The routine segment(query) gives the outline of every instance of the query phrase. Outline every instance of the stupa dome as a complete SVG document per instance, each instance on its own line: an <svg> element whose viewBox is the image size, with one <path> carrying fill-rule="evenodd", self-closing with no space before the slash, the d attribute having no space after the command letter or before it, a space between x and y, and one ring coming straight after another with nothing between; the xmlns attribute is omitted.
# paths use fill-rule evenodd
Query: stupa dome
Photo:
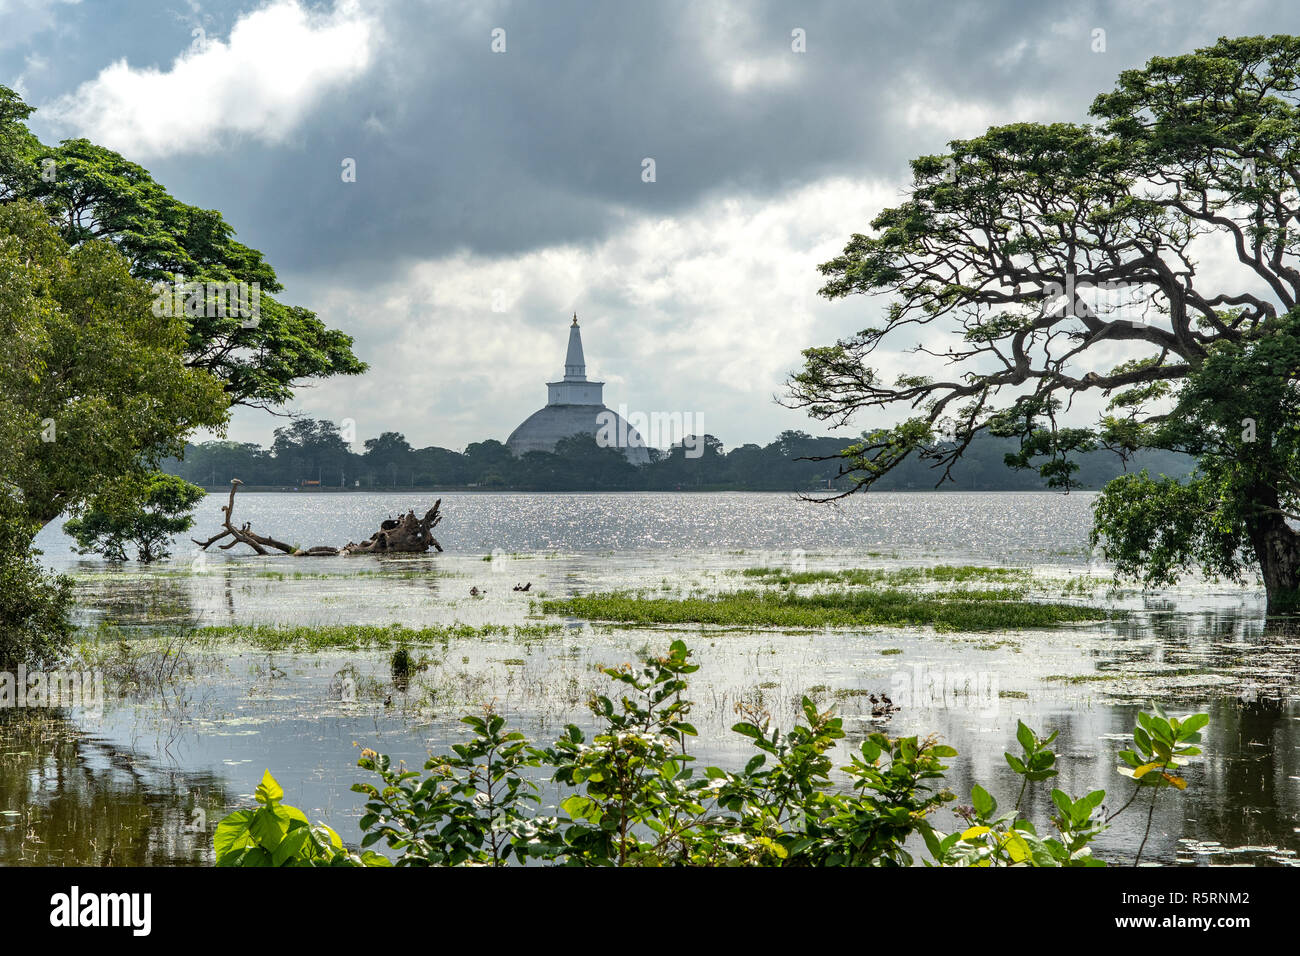
<svg viewBox="0 0 1300 956"><path fill-rule="evenodd" d="M584 354L576 313L570 328L564 375L560 381L547 383L548 404L525 419L511 434L505 444L516 457L532 451L553 452L561 439L577 435L589 435L620 449L632 464L648 464L649 454L641 435L618 414L604 405L602 396L603 382L589 381L586 376Z"/></svg>

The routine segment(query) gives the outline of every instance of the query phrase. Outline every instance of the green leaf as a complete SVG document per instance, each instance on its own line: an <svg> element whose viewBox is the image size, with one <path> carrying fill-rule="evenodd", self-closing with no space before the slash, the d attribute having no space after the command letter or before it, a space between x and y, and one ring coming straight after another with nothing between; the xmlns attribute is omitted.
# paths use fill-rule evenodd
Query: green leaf
<svg viewBox="0 0 1300 956"><path fill-rule="evenodd" d="M264 774L261 783L255 792L255 798L261 803L267 803L281 800L285 794L268 769Z"/></svg>
<svg viewBox="0 0 1300 956"><path fill-rule="evenodd" d="M307 850L311 843L311 831L307 828L299 828L286 834L284 838L272 853L272 865L279 867L291 860L307 858Z"/></svg>
<svg viewBox="0 0 1300 956"><path fill-rule="evenodd" d="M254 841L250 829L253 818L258 811L251 809L242 809L232 812L220 821L214 833L214 849L219 865L223 856L251 845Z"/></svg>
<svg viewBox="0 0 1300 956"><path fill-rule="evenodd" d="M1192 734L1197 732L1209 723L1209 715L1204 713L1190 715L1183 719L1180 731L1180 737L1185 740Z"/></svg>
<svg viewBox="0 0 1300 956"><path fill-rule="evenodd" d="M1152 747L1150 738L1146 731L1139 727L1134 728L1134 740L1138 747L1145 753L1152 753Z"/></svg>
<svg viewBox="0 0 1300 956"><path fill-rule="evenodd" d="M1022 721L1018 721L1016 736L1018 741L1026 752L1031 752L1035 749L1036 741L1033 731Z"/></svg>
<svg viewBox="0 0 1300 956"><path fill-rule="evenodd" d="M578 818L583 818L586 814L592 805L592 801L588 798L576 794L567 798L561 802L560 807L567 814L571 817Z"/></svg>

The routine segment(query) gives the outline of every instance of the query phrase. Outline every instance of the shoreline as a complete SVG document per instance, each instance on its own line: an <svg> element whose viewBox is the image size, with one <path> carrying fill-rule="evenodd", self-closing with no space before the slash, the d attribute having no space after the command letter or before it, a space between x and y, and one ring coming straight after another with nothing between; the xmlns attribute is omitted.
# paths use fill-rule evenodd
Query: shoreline
<svg viewBox="0 0 1300 956"><path fill-rule="evenodd" d="M461 486L424 486L372 488L331 488L309 487L303 488L241 484L241 494L257 493L296 494L474 494L493 495L516 494L543 495L608 494L632 495L637 494L719 494L810 495L830 491L834 489L787 489L783 490L722 488L632 489L574 489L480 488ZM860 493L868 495L914 494L1040 494L1066 497L1066 492L1045 488L1019 489L908 488L904 489L879 489ZM213 487L199 485L209 495L228 495L229 485ZM1101 490L1093 488L1073 488L1070 493L1095 494Z"/></svg>

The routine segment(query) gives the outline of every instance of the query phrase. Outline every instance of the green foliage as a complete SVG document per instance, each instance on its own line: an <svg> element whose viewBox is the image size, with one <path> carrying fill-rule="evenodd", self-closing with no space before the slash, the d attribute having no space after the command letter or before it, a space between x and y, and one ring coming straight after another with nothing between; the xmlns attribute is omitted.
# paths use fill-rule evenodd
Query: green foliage
<svg viewBox="0 0 1300 956"><path fill-rule="evenodd" d="M665 457L651 449L652 463L634 467L613 448L596 449L591 441L577 438L561 442L553 453L531 452L517 459L499 442L472 443L464 453L441 447L412 448L400 433L387 432L365 442L365 454L355 454L340 436L338 426L327 421L300 419L277 431L271 446L215 440L188 446L183 459L166 462L165 469L195 483L217 488L237 476L249 486L292 486L304 479L319 479L329 487L480 486L546 491L615 489L620 490L806 490L822 487L838 473L848 438L786 431L766 445L748 444L725 450L708 435L704 455L687 459L678 447ZM1035 466L1015 474L1004 466L1005 455L1021 450L1017 439L977 435L950 476L950 488L964 490L1035 490L1045 485ZM1071 487L1099 488L1122 470L1110 451L1080 452L1072 458ZM909 458L872 485L880 491L932 487L940 477L922 461ZM1171 475L1190 472L1193 461L1183 455L1134 449L1130 456L1136 463Z"/></svg>
<svg viewBox="0 0 1300 956"><path fill-rule="evenodd" d="M0 85L0 202L6 202L28 193L38 181L39 169L35 160L41 145L27 129L24 122L33 111L13 90Z"/></svg>
<svg viewBox="0 0 1300 956"><path fill-rule="evenodd" d="M8 496L0 493L0 670L12 670L19 664L46 664L55 660L70 643L73 629L67 617L72 603L71 580L65 576L56 575L42 568L37 559L39 552L32 549L33 531L22 509Z"/></svg>
<svg viewBox="0 0 1300 956"><path fill-rule="evenodd" d="M1015 806L1011 811L999 813L997 800L978 784L972 788L971 805L959 811L970 825L963 831L946 835L932 829L925 830L925 839L935 860L942 865L983 866L1016 865L1047 866L1101 866L1103 862L1092 855L1090 844L1108 825L1097 812L1106 795L1104 790L1094 791L1076 800L1057 788L1050 792L1059 814L1051 819L1058 836L1041 837L1033 822L1020 814L1029 785L1057 776L1056 756L1049 746L1058 734L1041 737L1020 720L1017 729L1017 740L1021 746L1021 754L1005 753L1005 759L1012 770L1022 778L1022 786Z"/></svg>
<svg viewBox="0 0 1300 956"><path fill-rule="evenodd" d="M843 591L816 591L806 594L783 590L745 590L679 598L662 598L627 592L592 594L542 601L542 611L587 619L645 624L677 624L696 623L738 627L818 627L881 626L904 627L930 626L940 630L980 631L1043 626L1107 618L1109 611L1078 604L1027 600L1026 587L976 588L953 587L931 592L888 587Z"/></svg>
<svg viewBox="0 0 1300 956"><path fill-rule="evenodd" d="M1139 712L1133 734L1135 746L1118 754L1123 763L1117 769L1121 774L1134 780L1136 784L1132 797L1119 812L1124 811L1145 789L1151 793L1146 829L1136 852L1134 865L1140 863L1153 820L1156 801L1161 791L1171 787L1181 792L1189 785L1186 779L1174 772L1200 755L1200 730L1208 724L1208 714L1187 715L1182 718L1171 718L1155 703L1152 714Z"/></svg>
<svg viewBox="0 0 1300 956"><path fill-rule="evenodd" d="M1077 455L1094 450L1097 446L1097 438L1090 429L1059 427L1055 417L1061 404L1057 399L1021 399L1010 410L989 416L989 433L997 437L1016 438L1019 443L1018 451L1006 454L1004 461L1007 467L1019 470L1036 470L1049 488L1061 488L1068 492L1071 487L1077 486L1074 476L1079 469ZM1045 419L1048 427L1042 427L1039 422Z"/></svg>
<svg viewBox="0 0 1300 956"><path fill-rule="evenodd" d="M359 854L346 849L337 833L322 823L313 826L299 809L282 803L283 790L267 770L254 795L259 807L234 811L220 821L213 835L217 866L224 867L325 867L388 866L390 861L373 851Z"/></svg>
<svg viewBox="0 0 1300 956"><path fill-rule="evenodd" d="M156 473L136 484L140 491L124 502L101 496L80 515L64 523L63 530L77 541L79 554L99 553L113 561L127 561L127 545L134 546L139 561L146 563L168 558L170 538L189 529L193 523L192 510L205 495L205 490L174 476Z"/></svg>
<svg viewBox="0 0 1300 956"><path fill-rule="evenodd" d="M398 865L416 866L476 864L498 866L541 853L553 835L553 821L543 817L531 817L523 811L526 803L538 803L537 786L522 775L523 767L538 766L538 759L520 732L504 730L505 721L500 715L490 712L461 718L476 733L468 742L454 745L450 754L432 758L426 763L427 777L403 767L393 768L387 756L364 750L358 765L381 776L383 789L367 783L354 784L352 789L369 798L360 825L365 834L361 845L367 848L382 839L401 854Z"/></svg>
<svg viewBox="0 0 1300 956"><path fill-rule="evenodd" d="M741 573L744 577L761 579L780 586L828 583L858 586L885 585L889 587L900 587L931 583L984 583L1008 585L1027 585L1033 580L1033 572L1026 568L971 565L935 565L892 568L850 568L795 571L782 567L756 567L743 569Z"/></svg>
<svg viewBox="0 0 1300 956"><path fill-rule="evenodd" d="M584 865L656 865L683 852L687 834L703 824L706 809L700 798L700 784L690 785L692 757L686 752L686 738L697 734L687 719L692 704L683 697L687 675L697 670L683 641L674 641L667 655L650 659L639 671L629 666L601 669L621 688L617 701L601 694L588 705L603 727L589 742L575 725L540 757L554 769L553 780L576 791L560 804L572 822L559 824L567 861Z"/></svg>
<svg viewBox="0 0 1300 956"><path fill-rule="evenodd" d="M1275 559L1295 550L1282 519L1300 516L1300 382L1300 310L1293 310L1267 323L1269 336L1257 340L1219 342L1210 348L1202 365L1175 389L1173 412L1150 430L1147 440L1197 456L1198 472L1185 481L1149 478L1145 472L1116 479L1104 489L1096 504L1093 540L1121 576L1136 577L1153 586L1171 582L1188 569L1237 580L1250 560L1259 561L1261 551L1276 550Z"/></svg>
<svg viewBox="0 0 1300 956"><path fill-rule="evenodd" d="M175 201L144 169L113 152L80 139L45 148L24 123L32 111L14 91L0 85L0 337L7 343L0 360L0 481L5 527L0 570L10 591L0 602L0 631L5 655L43 654L61 644L67 627L58 620L67 606L65 587L35 568L30 541L36 530L65 513L83 511L70 526L84 546L121 558L129 541L145 561L161 556L159 546L170 534L189 526L184 514L195 491L172 478L145 479L164 459L182 454L186 435L199 428L224 429L231 403L278 404L290 398L296 380L363 371L347 335L328 329L308 310L280 304L269 296L282 288L261 254L237 242L219 213ZM148 282L248 282L258 286L258 320L232 315L173 315L156 307L158 295ZM146 501L145 510L132 513L132 498Z"/></svg>
<svg viewBox="0 0 1300 956"><path fill-rule="evenodd" d="M184 435L199 427L223 427L229 408L218 379L184 365L185 327L180 319L154 315L149 287L130 275L128 262L107 243L92 241L70 249L31 202L0 203L0 334L8 345L0 357L0 448L3 452L3 479L35 526L41 526L123 479L142 478L162 459L183 449Z"/></svg>
<svg viewBox="0 0 1300 956"><path fill-rule="evenodd" d="M1162 788L1171 786L1181 790L1186 789L1187 781L1172 772L1200 753L1200 748L1196 746L1201 740L1200 730L1208 724L1208 714L1189 715L1181 719L1168 717L1157 703L1154 714L1139 713L1137 717L1138 724L1134 731L1135 748L1119 752L1119 756L1125 765L1118 767L1119 773L1135 780L1139 787Z"/></svg>
<svg viewBox="0 0 1300 956"><path fill-rule="evenodd" d="M410 648L403 644L390 656L390 673L395 681L407 681L417 666Z"/></svg>
<svg viewBox="0 0 1300 956"><path fill-rule="evenodd" d="M1212 479L1201 474L1184 483L1167 477L1151 478L1145 471L1117 478L1106 487L1095 503L1091 542L1113 566L1118 577L1140 578L1148 587L1171 584L1188 571L1198 570L1209 576L1238 577L1242 568L1242 549L1246 544L1240 531L1223 522L1220 508L1225 498Z"/></svg>
<svg viewBox="0 0 1300 956"><path fill-rule="evenodd" d="M246 324L240 316L187 315L186 350L189 367L209 372L223 383L230 403L272 407L289 399L300 380L364 372L366 366L351 353L352 337L326 327L312 311L278 302L272 296L283 288L261 253L235 240L233 227L217 211L201 209L176 200L143 168L115 152L82 139L66 140L56 147L42 146L23 123L32 111L13 91L0 86L0 202L23 198L37 202L68 243L77 246L94 239L112 244L129 261L132 275L150 282L257 282L261 291L258 322ZM43 167L54 170L52 179L37 175Z"/></svg>
<svg viewBox="0 0 1300 956"><path fill-rule="evenodd" d="M385 625L338 624L330 625L219 625L198 627L181 631L197 641L245 644L271 651L286 650L309 652L334 649L444 644L453 640L474 640L492 637L532 639L553 635L563 629L563 624L491 624L475 625L453 623L412 628L397 624ZM408 656L407 663L414 671L421 667ZM299 572L293 576L310 576L310 573ZM100 628L108 636L112 636L108 628Z"/></svg>
<svg viewBox="0 0 1300 956"><path fill-rule="evenodd" d="M0 518L3 527L0 568L6 582L0 602L0 630L5 656L47 658L65 643L68 625L61 620L68 607L67 584L39 569L31 549L36 531L61 513L144 476L159 460L182 449L184 435L196 427L222 427L228 410L220 383L205 373L184 367L184 329L178 320L153 315L149 287L131 276L124 258L103 242L87 242L71 250L32 202L0 202L0 336L7 344L0 356Z"/></svg>
<svg viewBox="0 0 1300 956"><path fill-rule="evenodd" d="M1022 721L1017 721L1017 740L1023 749L1021 755L1017 756L1008 752L1003 755L1011 769L1024 778L1025 788L1029 783L1045 780L1057 775L1054 752L1049 749L1049 745L1056 739L1057 731L1045 738L1040 738ZM1017 801L1017 806L1022 802L1025 791L1022 787L1021 799Z"/></svg>
<svg viewBox="0 0 1300 956"><path fill-rule="evenodd" d="M676 640L667 652L640 665L602 669L619 693L595 696L588 705L600 728L589 739L573 724L549 748L535 748L493 711L463 719L474 735L425 763L426 774L391 765L387 756L364 750L358 765L379 775L380 784L358 783L352 789L366 796L362 847L384 840L402 866L499 865L532 861L574 866L905 866L915 863L909 841L918 834L929 854L928 866L1098 866L1090 846L1120 811L1103 818L1101 789L1076 798L1054 789L1050 836L1020 811L1029 787L1055 776L1054 734L1042 738L1021 722L1016 733L1022 752L1006 755L1007 763L1024 781L1014 809L1000 812L996 798L978 785L972 789L971 806L956 808L969 826L948 835L933 826L934 814L955 797L943 784L948 760L958 753L935 739L870 734L836 776L830 750L845 736L841 719L804 698L801 719L787 732L772 728L769 715L749 708L733 728L756 752L738 772L710 766L696 775L688 744L697 733L688 720L687 676L696 670L685 644ZM1171 721L1157 707L1155 715L1139 714L1134 750L1120 753L1143 787L1187 785L1169 772L1194 754L1206 714ZM561 816L537 813L541 775L548 769Z"/></svg>
<svg viewBox="0 0 1300 956"><path fill-rule="evenodd" d="M821 265L825 296L886 295L888 321L828 347L806 349L804 367L790 377L787 404L839 425L874 409L906 416L840 455L849 479L870 488L909 459L926 460L944 481L982 433L1018 441L1006 464L1038 473L1050 487L1074 488L1081 457L1100 447L1116 453L1126 463L1144 448L1194 456L1200 476L1184 485L1121 477L1098 509L1097 534L1126 573L1162 583L1193 567L1237 574L1251 560L1259 565L1272 611L1300 602L1300 535L1286 523L1300 518L1300 246L1288 224L1300 215L1293 147L1300 138L1300 36L1226 38L1188 55L1152 58L1142 69L1127 70L1091 107L1098 125L1015 123L949 143L949 153L915 160L913 188L902 203L877 215L870 234L853 234L840 255ZM890 386L870 364L877 350L929 325L918 349L955 367L937 380L907 374ZM1204 273L1193 269L1197 239L1221 235L1240 269ZM1062 427L1055 418L1088 391L1108 401L1095 427ZM1136 355L1106 372L1097 353L1121 342ZM958 340L941 348L934 343L954 331Z"/></svg>
<svg viewBox="0 0 1300 956"><path fill-rule="evenodd" d="M367 847L381 837L402 854L397 865L468 864L495 865L528 858L575 866L749 865L904 865L911 860L901 844L920 818L951 796L931 791L924 782L942 777L942 760L956 752L933 741L872 735L846 769L853 786L847 795L832 788L830 747L844 735L840 719L803 700L804 719L787 734L769 728L767 715L753 714L733 728L758 750L741 774L712 767L694 777L686 743L696 732L687 719L686 676L695 671L685 644L677 640L666 653L641 665L602 669L621 691L616 698L599 694L589 704L602 727L589 741L575 725L545 751L529 747L520 733L506 733L500 715L465 718L476 737L425 764L429 776L391 768L386 757L366 751L359 765L380 774L384 787L358 783L353 789L370 797L362 823ZM568 795L560 803L564 818L523 814L524 801L537 802L536 785L522 778L521 768L545 766Z"/></svg>
<svg viewBox="0 0 1300 956"><path fill-rule="evenodd" d="M924 826L930 813L955 797L946 789L938 790L923 781L942 781L946 767L941 760L957 756L957 751L930 738L891 738L879 733L871 734L846 768L853 788L846 794L824 792L818 795L818 814L807 821L804 839L817 841L802 850L810 866L909 866L914 860L903 844L915 830Z"/></svg>

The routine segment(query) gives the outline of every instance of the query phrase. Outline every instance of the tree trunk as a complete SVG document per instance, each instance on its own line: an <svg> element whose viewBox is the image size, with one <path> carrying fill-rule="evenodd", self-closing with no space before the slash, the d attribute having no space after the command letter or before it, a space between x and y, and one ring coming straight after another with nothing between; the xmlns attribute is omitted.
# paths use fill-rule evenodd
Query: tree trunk
<svg viewBox="0 0 1300 956"><path fill-rule="evenodd" d="M397 519L388 519L382 522L380 529L366 541L359 544L350 542L339 551L345 554L368 554L390 552L424 553L431 546L441 553L442 549L430 530L441 521L439 498L422 519L412 511Z"/></svg>
<svg viewBox="0 0 1300 956"><path fill-rule="evenodd" d="M1279 503L1275 493L1270 492L1255 500L1260 512L1248 522L1249 537L1260 567L1266 591L1268 615L1295 612L1300 605L1300 534L1291 528L1276 510Z"/></svg>

